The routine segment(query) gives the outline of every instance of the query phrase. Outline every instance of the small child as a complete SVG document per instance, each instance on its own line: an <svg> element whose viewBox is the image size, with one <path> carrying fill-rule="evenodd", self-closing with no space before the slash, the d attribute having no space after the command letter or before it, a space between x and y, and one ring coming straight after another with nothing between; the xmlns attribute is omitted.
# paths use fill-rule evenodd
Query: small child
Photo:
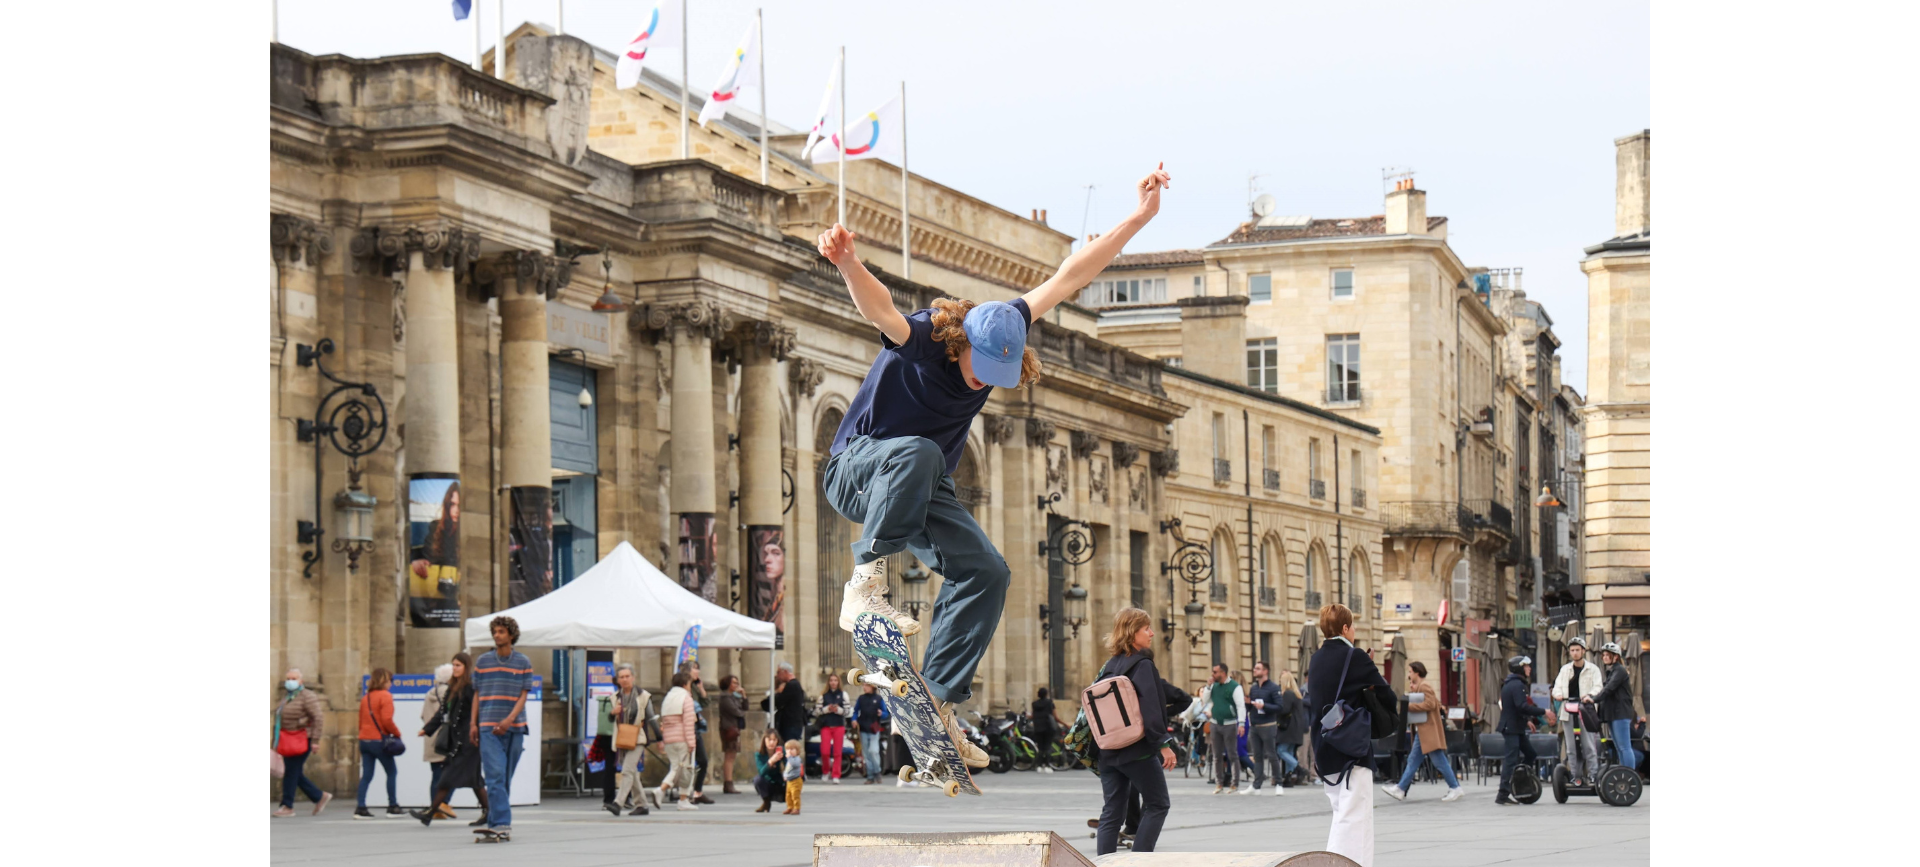
<svg viewBox="0 0 1920 867"><path fill-rule="evenodd" d="M786 756L784 774L786 782L786 808L784 815L798 815L800 811L800 801L805 769L801 742L797 740L787 740L784 747Z"/></svg>
<svg viewBox="0 0 1920 867"><path fill-rule="evenodd" d="M762 797L763 803L754 812L769 812L772 799L781 795L784 785L783 767L785 754L783 745L776 732L769 730L763 737L762 745L756 756L762 766L754 782L755 791Z"/></svg>

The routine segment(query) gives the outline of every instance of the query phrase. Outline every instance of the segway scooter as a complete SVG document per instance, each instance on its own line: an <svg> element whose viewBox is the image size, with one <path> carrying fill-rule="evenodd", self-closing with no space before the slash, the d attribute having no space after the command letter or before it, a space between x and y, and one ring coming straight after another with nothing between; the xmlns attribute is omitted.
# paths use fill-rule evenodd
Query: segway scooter
<svg viewBox="0 0 1920 867"><path fill-rule="evenodd" d="M1618 763L1616 746L1604 728L1600 733L1601 745L1599 752L1603 766L1593 779L1577 786L1573 784L1571 773L1564 762L1556 767L1552 776L1552 785L1556 802L1565 804L1571 796L1596 796L1609 805L1620 807L1632 806L1643 794L1643 784L1637 772ZM1580 730L1576 725L1576 736Z"/></svg>

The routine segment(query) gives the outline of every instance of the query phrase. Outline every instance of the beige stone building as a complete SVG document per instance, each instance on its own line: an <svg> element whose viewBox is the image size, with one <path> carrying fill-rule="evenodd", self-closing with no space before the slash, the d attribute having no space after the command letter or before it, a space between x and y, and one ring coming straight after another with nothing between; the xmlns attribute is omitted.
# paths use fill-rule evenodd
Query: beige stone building
<svg viewBox="0 0 1920 867"><path fill-rule="evenodd" d="M1588 558L1580 577L1585 615L1622 635L1634 630L1647 637L1650 630L1650 132L1645 130L1615 141L1617 166L1615 237L1587 248L1579 267L1588 276L1589 330L1588 397L1584 412L1587 427L1585 528Z"/></svg>
<svg viewBox="0 0 1920 867"><path fill-rule="evenodd" d="M624 541L698 595L779 625L781 650L810 692L853 662L848 636L834 625L855 529L818 496L827 445L880 344L811 240L834 219L833 181L792 156L802 138L774 125L764 185L754 117L693 128L680 160L678 89L649 73L635 90L614 91L611 55L527 25L511 35L504 81L438 54L362 59L272 47L270 124L271 682L296 665L331 709L327 734L308 771L337 792L357 773L352 723L361 677L375 667L425 674L463 645L460 624L560 587ZM1351 495L1377 498L1379 437L1369 423L1204 374L1166 373L1154 359L1098 338L1096 313L1067 303L1031 332L1045 372L1035 389L997 392L976 424L955 482L1013 571L1005 619L976 675L974 711L1024 708L1038 686L1077 689L1101 663L1097 642L1116 607L1136 603L1169 622L1169 677L1201 671L1216 649L1240 669L1258 652L1289 658L1313 594L1380 593L1381 522ZM1036 214L1024 217L919 176L910 176L913 280L900 277L899 168L865 160L848 165L847 207L863 255L906 311L942 296L1009 300L1052 275L1071 243ZM1182 540L1217 540L1223 600L1205 585L1203 626L1186 639L1187 586L1169 571ZM546 734L565 732L564 693L581 689L580 657L529 650L546 687ZM1335 496L1309 496L1303 451L1319 441L1328 466L1357 459L1368 471ZM767 654L702 650L708 681L740 673L756 701L770 676ZM941 579L904 557L892 573L895 603L925 612ZM587 648L584 659L636 662L644 686L663 686L671 651ZM1195 455L1214 454L1214 418L1236 418L1219 451L1242 450L1222 482ZM1249 484L1252 455L1282 474L1282 489Z"/></svg>
<svg viewBox="0 0 1920 867"><path fill-rule="evenodd" d="M1304 469L1275 479L1282 496L1380 523L1379 555L1369 561L1358 611L1411 659L1424 659L1452 700L1480 695L1487 687L1480 665L1442 666L1456 646L1480 660L1535 646L1542 576L1552 567L1565 579L1559 512L1533 506L1540 481L1563 471L1561 393L1551 319L1520 290L1517 270L1468 267L1446 243L1447 219L1427 215L1426 195L1408 180L1386 195L1385 214L1336 219L1271 215L1244 222L1224 239L1203 248L1126 254L1082 292L1081 306L1099 310L1099 337L1162 360L1173 370L1201 368L1329 415L1356 421L1380 433L1377 453L1310 437L1293 465ZM1188 339L1194 305L1218 309L1227 298L1241 299L1240 332L1199 343ZM1200 416L1190 412L1178 425L1193 425Z"/></svg>

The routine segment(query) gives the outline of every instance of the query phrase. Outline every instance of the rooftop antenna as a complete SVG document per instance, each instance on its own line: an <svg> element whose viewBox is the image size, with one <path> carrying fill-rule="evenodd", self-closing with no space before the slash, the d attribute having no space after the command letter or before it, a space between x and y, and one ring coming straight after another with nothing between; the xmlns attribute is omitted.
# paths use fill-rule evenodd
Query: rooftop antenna
<svg viewBox="0 0 1920 867"><path fill-rule="evenodd" d="M1416 171L1410 167L1390 167L1382 167L1383 196L1392 191L1404 189L1413 189L1413 179Z"/></svg>
<svg viewBox="0 0 1920 867"><path fill-rule="evenodd" d="M1255 195L1257 179L1264 177L1264 174L1250 173L1248 179L1248 206L1254 217L1257 218L1265 215L1258 211L1254 204L1256 200Z"/></svg>
<svg viewBox="0 0 1920 867"><path fill-rule="evenodd" d="M1082 227L1079 233L1081 237L1087 237L1086 231L1090 206L1091 195L1095 187L1092 183L1085 186L1087 192L1083 205L1083 220Z"/></svg>

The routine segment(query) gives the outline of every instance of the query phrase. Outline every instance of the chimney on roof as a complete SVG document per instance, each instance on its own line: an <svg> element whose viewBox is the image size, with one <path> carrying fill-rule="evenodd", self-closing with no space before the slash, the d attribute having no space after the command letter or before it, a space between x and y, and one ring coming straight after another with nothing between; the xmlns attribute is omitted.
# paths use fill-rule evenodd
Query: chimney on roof
<svg viewBox="0 0 1920 867"><path fill-rule="evenodd" d="M1039 209L1039 222L1045 226L1048 222L1046 209Z"/></svg>
<svg viewBox="0 0 1920 867"><path fill-rule="evenodd" d="M1181 322L1182 366L1194 372L1230 382L1241 382L1246 373L1245 337L1246 313L1249 297L1242 295L1218 296L1201 295L1177 299Z"/></svg>
<svg viewBox="0 0 1920 867"><path fill-rule="evenodd" d="M1384 235L1428 235L1427 222L1426 192L1414 188L1411 177L1396 183L1394 190L1387 195L1386 203Z"/></svg>
<svg viewBox="0 0 1920 867"><path fill-rule="evenodd" d="M1650 229L1649 129L1616 140L1616 238L1648 233Z"/></svg>

